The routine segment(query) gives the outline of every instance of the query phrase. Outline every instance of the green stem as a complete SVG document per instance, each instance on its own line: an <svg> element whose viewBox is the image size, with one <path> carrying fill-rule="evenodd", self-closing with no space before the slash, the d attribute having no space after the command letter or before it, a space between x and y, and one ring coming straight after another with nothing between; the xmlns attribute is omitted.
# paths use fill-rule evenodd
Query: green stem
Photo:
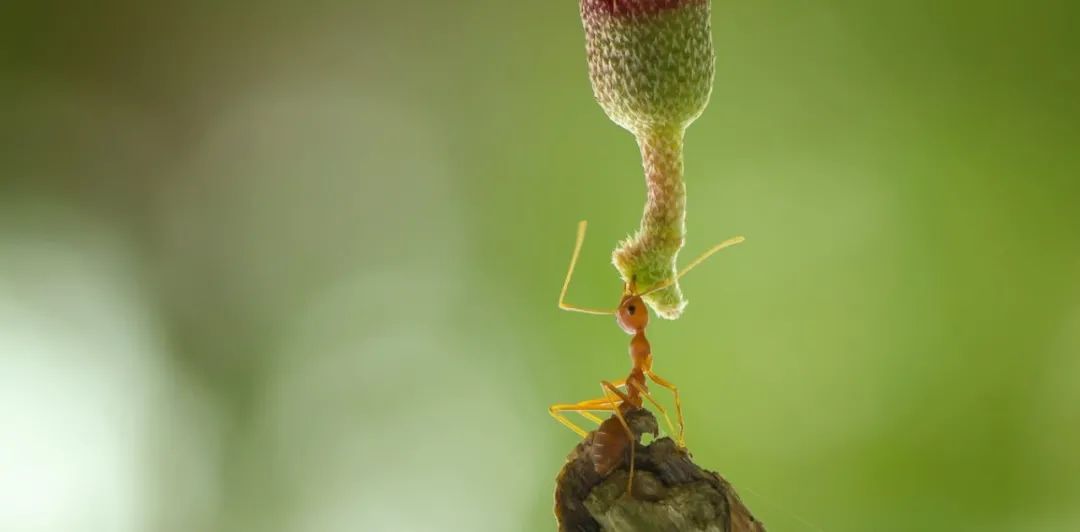
<svg viewBox="0 0 1080 532"><path fill-rule="evenodd" d="M685 240L686 191L683 176L683 145L684 129L679 126L651 126L638 131L636 135L641 152L647 188L647 199L640 226L635 235L620 244L613 254L613 261L626 282L633 282L641 292L660 282L673 278L676 272L676 257ZM685 304L678 286L674 285L645 297L647 301L660 316L670 319L678 317Z"/></svg>

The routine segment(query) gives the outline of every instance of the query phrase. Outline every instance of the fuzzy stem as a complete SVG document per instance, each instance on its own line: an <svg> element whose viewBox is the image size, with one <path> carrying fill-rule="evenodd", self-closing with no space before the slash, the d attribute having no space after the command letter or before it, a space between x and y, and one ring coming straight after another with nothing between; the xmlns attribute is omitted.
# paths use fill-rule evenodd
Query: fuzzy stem
<svg viewBox="0 0 1080 532"><path fill-rule="evenodd" d="M653 126L639 131L636 135L641 152L647 188L647 198L640 226L636 234L619 245L613 254L613 262L626 282L634 282L641 291L673 277L676 272L676 258L685 241L686 192L683 176L683 145L684 129L680 126ZM663 318L677 318L685 304L678 286L674 286L647 296L647 301Z"/></svg>
<svg viewBox="0 0 1080 532"><path fill-rule="evenodd" d="M683 129L672 128L648 131L638 136L647 186L647 200L637 240L645 247L655 247L665 255L674 256L682 246L685 236L686 191L683 179Z"/></svg>

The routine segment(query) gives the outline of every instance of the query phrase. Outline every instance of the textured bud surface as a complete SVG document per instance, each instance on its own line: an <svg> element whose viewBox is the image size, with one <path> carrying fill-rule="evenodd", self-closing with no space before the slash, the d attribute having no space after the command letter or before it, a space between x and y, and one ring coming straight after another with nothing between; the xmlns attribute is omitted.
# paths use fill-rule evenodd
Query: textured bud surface
<svg viewBox="0 0 1080 532"><path fill-rule="evenodd" d="M581 0L581 13L586 36L586 46L590 76L595 96L612 121L635 133L649 126L686 126L699 116L708 102L714 74L714 56L711 38L709 4L706 0Z"/></svg>
<svg viewBox="0 0 1080 532"><path fill-rule="evenodd" d="M625 282L633 283L640 292L676 276L676 257L685 240L685 214L686 200L682 156L684 131L703 111L709 100L714 74L714 55L711 37L709 0L581 0L581 14L585 32L589 72L595 97L610 119L635 134L641 149L648 193L640 228L632 237L620 243L613 255L613 262ZM671 319L679 317L685 304L680 288L675 284L643 298L660 317Z"/></svg>

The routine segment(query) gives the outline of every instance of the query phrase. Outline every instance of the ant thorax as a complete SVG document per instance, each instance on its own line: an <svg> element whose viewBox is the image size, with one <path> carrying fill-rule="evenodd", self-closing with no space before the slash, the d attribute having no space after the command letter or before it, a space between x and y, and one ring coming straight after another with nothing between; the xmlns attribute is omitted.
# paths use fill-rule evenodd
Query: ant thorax
<svg viewBox="0 0 1080 532"><path fill-rule="evenodd" d="M651 345L645 336L644 331L639 331L633 337L629 346L629 353L634 368L639 368L645 370L651 369Z"/></svg>

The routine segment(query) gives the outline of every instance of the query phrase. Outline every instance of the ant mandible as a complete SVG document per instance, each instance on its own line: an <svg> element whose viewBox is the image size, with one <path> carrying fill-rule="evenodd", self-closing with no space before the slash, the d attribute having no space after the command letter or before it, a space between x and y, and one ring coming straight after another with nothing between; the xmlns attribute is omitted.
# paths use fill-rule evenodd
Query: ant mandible
<svg viewBox="0 0 1080 532"><path fill-rule="evenodd" d="M710 256L724 248L743 242L743 236L735 237L714 246L695 259L674 277L639 292L633 280L625 284L621 301L616 309L600 309L583 307L566 303L565 298L585 236L587 221L581 221L578 225L576 241L568 270L559 298L559 309L596 315L614 315L620 328L632 337L629 348L632 368L626 379L613 381L601 380L604 397L568 404L557 404L549 407L549 413L558 421L585 439L589 433L565 417L564 412L576 412L583 417L600 425L593 440L592 457L597 473L605 476L615 468L628 445L631 451L629 492L634 472L634 436L625 418L626 412L643 407L643 399L648 400L662 416L680 448L685 448L684 421L679 393L676 386L653 371L653 357L650 344L644 334L649 320L649 311L641 297L672 285ZM671 391L673 395L679 428L677 434L665 409L649 394L646 378L656 384ZM592 412L612 412L616 417L603 421Z"/></svg>

